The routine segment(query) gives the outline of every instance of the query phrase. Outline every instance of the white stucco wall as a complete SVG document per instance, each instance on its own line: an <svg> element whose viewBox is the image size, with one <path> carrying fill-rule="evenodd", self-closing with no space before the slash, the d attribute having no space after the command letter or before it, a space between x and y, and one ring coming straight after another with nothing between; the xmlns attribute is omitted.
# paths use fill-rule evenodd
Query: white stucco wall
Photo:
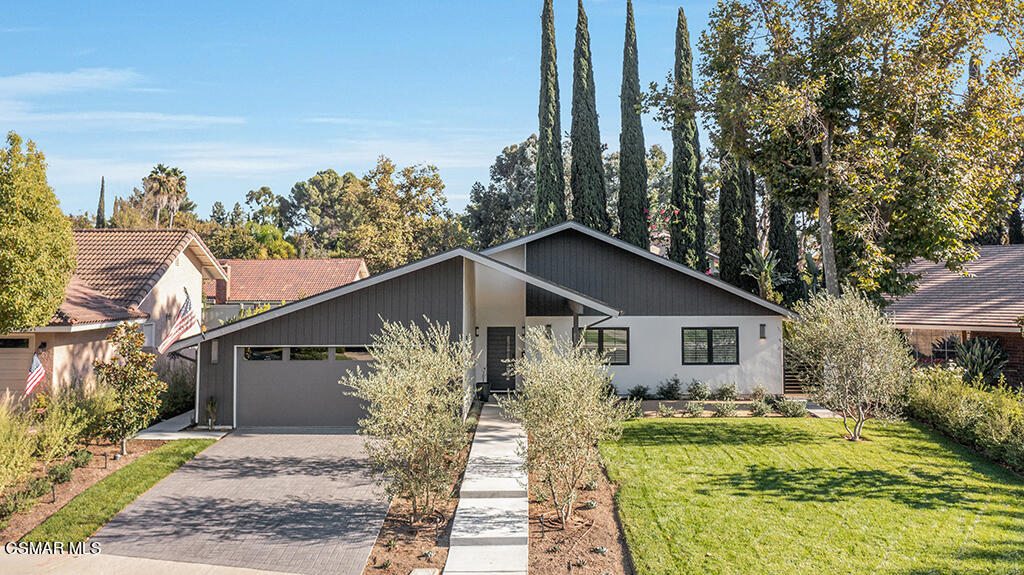
<svg viewBox="0 0 1024 575"><path fill-rule="evenodd" d="M480 353L475 375L477 383L486 381L486 346L487 326L515 327L519 334L525 325L525 297L526 284L503 273L482 265L476 265L475 270L475 310L476 322L474 328L479 327L479 335L475 337L476 348ZM506 250L492 257L499 261L523 269L525 264L525 255L524 246Z"/></svg>
<svg viewBox="0 0 1024 575"><path fill-rule="evenodd" d="M139 309L149 314L146 323L152 322L154 326L154 347L159 345L169 331L175 316L185 300L185 294L183 288L188 290L198 321L195 325L182 335L183 339L199 333L202 316L203 299L201 264L186 248L175 260L140 304Z"/></svg>
<svg viewBox="0 0 1024 575"><path fill-rule="evenodd" d="M683 392L693 379L708 381L713 390L723 384L735 382L740 393L748 393L755 385L762 384L772 393L783 394L782 318L777 316L624 316L606 320L596 327L629 327L629 365L610 365L615 386L620 394L637 385L647 386L653 393L660 382L677 374L682 382ZM739 365L682 365L682 327L739 327ZM528 325L551 325L553 334L559 337L569 337L571 333L572 317L528 317ZM585 326L602 318L596 317L580 317L580 327ZM761 323L766 324L766 339L762 341L759 336Z"/></svg>

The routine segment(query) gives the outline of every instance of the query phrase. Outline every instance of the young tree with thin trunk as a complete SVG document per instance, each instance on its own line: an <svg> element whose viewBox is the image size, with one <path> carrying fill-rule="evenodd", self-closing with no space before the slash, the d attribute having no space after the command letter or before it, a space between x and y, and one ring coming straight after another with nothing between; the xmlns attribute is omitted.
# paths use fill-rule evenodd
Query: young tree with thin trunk
<svg viewBox="0 0 1024 575"><path fill-rule="evenodd" d="M510 372L522 379L516 394L498 402L509 416L521 422L528 435L525 452L527 470L538 478L556 509L564 528L573 515L580 488L599 467L598 443L617 439L632 407L628 402L607 393L610 377L606 358L583 347L584 338L552 337L541 325L527 328L525 339L525 354L513 362Z"/></svg>
<svg viewBox="0 0 1024 575"><path fill-rule="evenodd" d="M117 325L107 339L117 351L117 355L108 361L98 360L94 361L94 370L99 381L114 391L116 407L102 416L102 434L109 440L121 443L121 455L127 454L127 442L139 431L143 429L158 417L161 403L160 397L167 388L167 384L159 380L158 375L152 370L156 356L143 351L145 339L140 326L123 322Z"/></svg>
<svg viewBox="0 0 1024 575"><path fill-rule="evenodd" d="M607 212L606 188L597 110L587 17L581 0L579 0L574 63L571 139L572 158L570 180L573 218L582 224L604 232L610 231L611 222Z"/></svg>
<svg viewBox="0 0 1024 575"><path fill-rule="evenodd" d="M461 470L457 458L468 442L465 414L470 396L466 382L466 374L478 358L468 338L453 338L449 324L434 323L425 317L426 326L384 322L379 334L374 334L371 352L375 363L371 370L350 372L340 383L353 390L349 393L365 402L365 417L359 421L361 434L366 435L365 449L375 467L380 470L388 497L399 496L407 499L411 506L411 523L416 524L435 510L437 505L449 497Z"/></svg>
<svg viewBox="0 0 1024 575"><path fill-rule="evenodd" d="M639 81L637 45L632 3L627 0L626 30L623 53L622 85L620 98L621 122L619 165L619 185L617 209L619 218L619 238L645 249L650 246L650 236L648 218L650 207L647 189L648 172L641 113L642 95Z"/></svg>
<svg viewBox="0 0 1024 575"><path fill-rule="evenodd" d="M539 230L566 221L565 200L565 185L563 155L561 139L559 90L552 0L545 0L542 16L541 73L539 108L539 128L537 144L536 191L535 202L535 228Z"/></svg>
<svg viewBox="0 0 1024 575"><path fill-rule="evenodd" d="M807 379L806 391L817 404L841 414L850 440L860 441L865 422L869 419L894 419L899 417L907 399L914 359L903 337L877 307L861 294L850 288L839 297L824 292L796 305L797 318L793 322L786 344L795 368L801 370Z"/></svg>

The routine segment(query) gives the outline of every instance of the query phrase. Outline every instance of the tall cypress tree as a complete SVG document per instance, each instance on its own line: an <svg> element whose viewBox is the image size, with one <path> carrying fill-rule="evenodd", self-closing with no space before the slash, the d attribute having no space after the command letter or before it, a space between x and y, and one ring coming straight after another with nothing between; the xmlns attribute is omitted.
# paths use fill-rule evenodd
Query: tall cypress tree
<svg viewBox="0 0 1024 575"><path fill-rule="evenodd" d="M101 176L101 188L99 196L98 206L95 224L96 228L106 228L105 209L105 178Z"/></svg>
<svg viewBox="0 0 1024 575"><path fill-rule="evenodd" d="M675 76L677 99L672 130L673 151L672 206L676 212L669 227L670 239L669 257L675 261L702 271L708 270L705 241L704 202L703 184L700 171L701 162L698 130L694 110L692 56L686 19L683 9L679 8L677 22L675 48Z"/></svg>
<svg viewBox="0 0 1024 575"><path fill-rule="evenodd" d="M720 218L720 255L719 266L721 279L736 286L752 291L757 290L756 279L743 275L743 268L748 263L747 254L757 249L755 186L755 178L746 161L731 154L724 154L721 160L721 181L719 202Z"/></svg>
<svg viewBox="0 0 1024 575"><path fill-rule="evenodd" d="M1024 196L1024 178L1023 176L1017 185L1017 190L1013 205L1013 209L1008 218L1008 240L1010 244L1024 244L1024 222L1022 222L1022 216L1021 211L1022 207L1022 196Z"/></svg>
<svg viewBox="0 0 1024 575"><path fill-rule="evenodd" d="M542 17L541 76L539 106L539 119L535 203L535 225L538 230L566 221L565 200L565 183L561 141L559 90L552 0L545 0Z"/></svg>
<svg viewBox="0 0 1024 575"><path fill-rule="evenodd" d="M606 232L610 230L611 222L607 212L606 188L594 84L594 79L587 19L582 0L579 0L575 47L571 137L572 155L570 182L573 196L572 209L574 219L584 225Z"/></svg>
<svg viewBox="0 0 1024 575"><path fill-rule="evenodd" d="M801 298L803 294L803 283L799 278L798 262L799 258L799 249L795 217L781 202L772 199L769 204L769 225L767 241L769 249L776 253L777 261L776 270L781 278L787 280L775 287L783 294L783 300L788 306Z"/></svg>
<svg viewBox="0 0 1024 575"><path fill-rule="evenodd" d="M623 65L621 95L620 172L620 181L618 202L619 228L619 238L646 249L651 244L646 211L649 207L647 192L648 173L641 114L639 108L641 101L641 93L638 70L638 58L634 18L631 0L627 0L626 28L623 55Z"/></svg>

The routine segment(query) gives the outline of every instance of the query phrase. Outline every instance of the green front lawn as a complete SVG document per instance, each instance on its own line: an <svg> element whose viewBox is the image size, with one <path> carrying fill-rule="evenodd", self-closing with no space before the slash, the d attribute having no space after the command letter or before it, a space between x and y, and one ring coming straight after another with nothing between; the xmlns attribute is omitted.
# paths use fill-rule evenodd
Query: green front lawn
<svg viewBox="0 0 1024 575"><path fill-rule="evenodd" d="M828 573L940 574L1024 573L1024 479L916 424L867 424L864 442L854 444L842 439L841 421L821 419L643 419L629 422L620 441L601 446L611 479L620 485L616 500L638 574L714 573L757 574Z"/></svg>
<svg viewBox="0 0 1024 575"><path fill-rule="evenodd" d="M87 539L132 501L215 441L211 439L183 439L167 443L111 474L80 494L24 537L22 541L48 541L79 542Z"/></svg>

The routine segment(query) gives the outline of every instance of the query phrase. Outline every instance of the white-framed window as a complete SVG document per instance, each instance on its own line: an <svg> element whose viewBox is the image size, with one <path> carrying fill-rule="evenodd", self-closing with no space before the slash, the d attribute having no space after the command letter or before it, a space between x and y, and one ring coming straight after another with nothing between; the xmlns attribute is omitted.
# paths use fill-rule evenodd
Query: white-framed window
<svg viewBox="0 0 1024 575"><path fill-rule="evenodd" d="M155 347L155 324L152 322L148 322L143 324L142 329L145 340L144 345L146 347Z"/></svg>

